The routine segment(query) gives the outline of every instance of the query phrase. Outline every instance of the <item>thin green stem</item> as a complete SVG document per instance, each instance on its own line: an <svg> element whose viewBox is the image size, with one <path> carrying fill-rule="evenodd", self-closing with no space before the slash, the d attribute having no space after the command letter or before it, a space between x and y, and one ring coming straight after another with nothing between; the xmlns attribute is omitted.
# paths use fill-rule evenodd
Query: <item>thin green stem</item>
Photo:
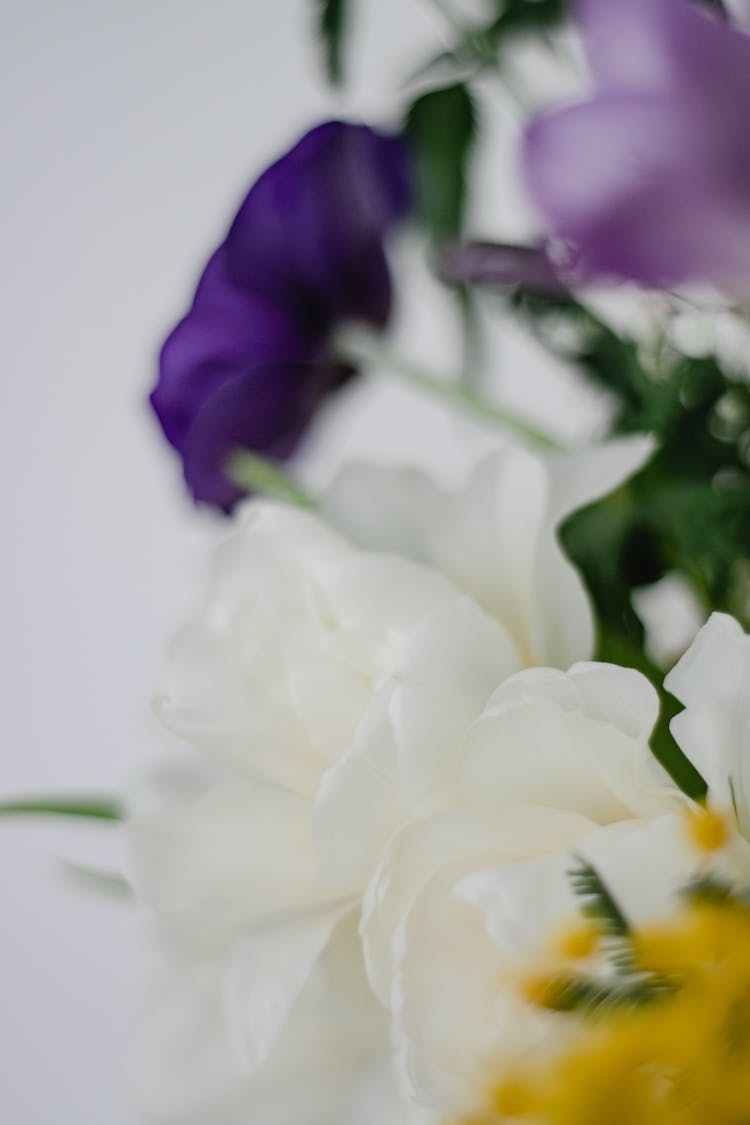
<svg viewBox="0 0 750 1125"><path fill-rule="evenodd" d="M477 373L482 370L484 349L480 322L476 300L476 291L465 285L458 288L456 294L461 333L461 382L465 389L476 391L478 384Z"/></svg>
<svg viewBox="0 0 750 1125"><path fill-rule="evenodd" d="M39 797L0 802L0 817L33 815L54 816L111 821L121 821L124 816L123 807L115 798L105 797L53 797Z"/></svg>
<svg viewBox="0 0 750 1125"><path fill-rule="evenodd" d="M480 422L514 432L533 444L549 450L563 451L560 443L525 420L477 395L457 381L449 381L397 354L366 330L348 328L337 334L336 349L341 358L357 365L364 364L374 365L436 399Z"/></svg>
<svg viewBox="0 0 750 1125"><path fill-rule="evenodd" d="M256 492L306 509L315 509L317 505L316 500L307 493L275 462L247 450L237 450L230 457L227 470L229 476L237 486L250 493Z"/></svg>

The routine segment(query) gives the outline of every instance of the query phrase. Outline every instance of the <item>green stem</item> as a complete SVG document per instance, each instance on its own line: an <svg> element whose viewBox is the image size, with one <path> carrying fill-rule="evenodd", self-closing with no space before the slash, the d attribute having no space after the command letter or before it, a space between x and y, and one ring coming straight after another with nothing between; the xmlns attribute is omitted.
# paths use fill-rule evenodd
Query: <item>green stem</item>
<svg viewBox="0 0 750 1125"><path fill-rule="evenodd" d="M121 821L124 816L123 808L116 799L107 797L96 798L82 797L56 797L41 797L0 802L0 817L30 815L54 816L111 821Z"/></svg>
<svg viewBox="0 0 750 1125"><path fill-rule="evenodd" d="M237 486L250 493L256 492L303 508L316 509L317 502L297 484L277 463L246 450L237 450L230 457L227 470L229 476Z"/></svg>
<svg viewBox="0 0 750 1125"><path fill-rule="evenodd" d="M563 451L560 443L522 418L487 401L456 381L449 381L396 354L368 331L357 328L347 328L336 335L336 350L341 358L356 365L365 364L375 365L451 407L456 408L478 421L512 431L534 444L548 450Z"/></svg>
<svg viewBox="0 0 750 1125"><path fill-rule="evenodd" d="M477 374L484 368L482 362L484 350L476 301L476 292L466 285L458 287L456 293L461 331L462 348L461 363L461 382L465 390L471 391L478 387Z"/></svg>

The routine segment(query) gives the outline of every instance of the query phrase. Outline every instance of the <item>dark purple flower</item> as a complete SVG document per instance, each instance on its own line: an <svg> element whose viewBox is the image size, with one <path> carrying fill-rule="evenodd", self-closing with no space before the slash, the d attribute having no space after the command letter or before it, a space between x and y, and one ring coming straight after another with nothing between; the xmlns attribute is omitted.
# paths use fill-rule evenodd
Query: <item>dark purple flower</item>
<svg viewBox="0 0 750 1125"><path fill-rule="evenodd" d="M553 234L572 243L581 278L612 276L633 279L651 287L667 287L694 279L747 295L750 290L750 38L702 6L683 0L578 0L576 12L596 83L595 95L586 101L551 113L532 122L525 139L525 166L530 189Z"/></svg>
<svg viewBox="0 0 750 1125"><path fill-rule="evenodd" d="M291 455L323 399L354 373L333 355L330 336L337 324L350 319L383 328L390 313L391 285L383 242L391 227L408 211L410 199L406 154L399 140L363 126L331 121L308 132L294 148L264 172L243 201L224 242L211 257L198 284L191 310L167 338L160 356L159 379L150 399L166 437L183 458L184 476L194 497L229 511L243 493L224 474L228 455L239 447L281 460Z"/></svg>

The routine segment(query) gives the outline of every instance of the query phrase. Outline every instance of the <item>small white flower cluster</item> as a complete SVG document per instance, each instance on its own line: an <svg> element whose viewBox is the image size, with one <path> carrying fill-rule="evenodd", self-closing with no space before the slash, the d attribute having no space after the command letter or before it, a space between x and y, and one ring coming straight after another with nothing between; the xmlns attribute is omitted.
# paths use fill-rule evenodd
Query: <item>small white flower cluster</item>
<svg viewBox="0 0 750 1125"><path fill-rule="evenodd" d="M593 662L593 619L581 581L557 544L556 527L567 514L613 488L643 462L651 447L641 438L619 441L567 458L505 450L479 465L459 495L446 495L419 473L353 468L335 483L320 515L261 501L247 503L219 557L206 601L177 639L157 705L162 719L209 759L213 782L193 799L174 803L130 825L133 883L154 916L155 943L143 1102L153 1120L178 1125L438 1125L469 1113L489 1069L544 1039L546 1014L524 1002L515 985L519 972L577 912L568 874L573 856L594 866L636 922L660 915L695 871L696 851L685 832L687 800L653 758L648 744L659 706L651 683L634 670ZM736 812L738 827L709 862L729 875L750 879L750 757L750 641L730 618L714 616L675 669L666 685L687 706L672 727L681 747L709 783L709 801Z"/></svg>

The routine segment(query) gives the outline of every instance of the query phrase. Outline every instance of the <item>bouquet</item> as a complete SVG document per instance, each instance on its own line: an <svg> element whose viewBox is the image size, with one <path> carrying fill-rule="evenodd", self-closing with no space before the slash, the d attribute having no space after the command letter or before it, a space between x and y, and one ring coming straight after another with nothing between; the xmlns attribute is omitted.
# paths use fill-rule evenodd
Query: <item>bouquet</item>
<svg viewBox="0 0 750 1125"><path fill-rule="evenodd" d="M194 501L227 517L204 593L173 643L154 702L158 717L186 743L179 766L155 771L121 802L6 802L4 812L49 811L126 820L128 888L145 908L148 957L139 1090L144 1119L171 1125L694 1125L750 1122L750 637L750 85L750 32L739 8L690 0L488 0L481 12L438 0L446 45L403 77L393 120L317 122L256 179L202 273L189 309L164 340L151 405ZM441 453L406 466L378 460L351 459L314 483L305 450L326 443L325 417L378 373L399 379L456 420L452 440L466 443L465 472L448 477ZM492 241L471 218L493 98L512 121L512 145L533 227L514 221ZM436 316L454 318L455 371L433 371L396 347L393 322L405 309L403 246L431 273ZM321 0L314 10L329 78L345 89L353 0ZM547 391L523 367L499 373L495 341L513 333L550 360ZM544 412L556 378L590 397L597 420L573 441L566 409Z"/></svg>

